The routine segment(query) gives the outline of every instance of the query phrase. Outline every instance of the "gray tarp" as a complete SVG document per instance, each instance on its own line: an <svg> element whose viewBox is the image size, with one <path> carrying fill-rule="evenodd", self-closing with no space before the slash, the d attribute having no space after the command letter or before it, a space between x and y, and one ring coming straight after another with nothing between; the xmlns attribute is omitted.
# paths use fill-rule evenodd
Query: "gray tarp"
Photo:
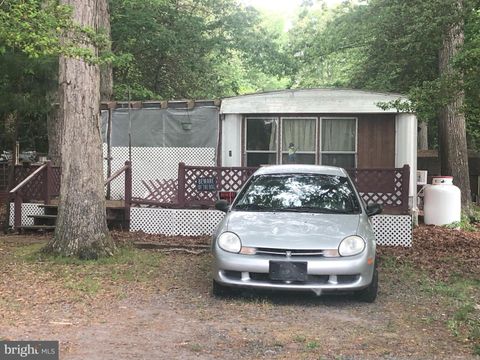
<svg viewBox="0 0 480 360"><path fill-rule="evenodd" d="M128 109L117 109L113 110L111 141L111 146L115 147L124 146L128 146L128 140L129 128L131 128L131 136L132 147L181 147L216 148L218 135L218 108L214 107L197 107L190 110L182 109L130 109L130 116ZM102 118L103 122L102 131L105 135L105 121L107 123L108 113L102 113Z"/></svg>

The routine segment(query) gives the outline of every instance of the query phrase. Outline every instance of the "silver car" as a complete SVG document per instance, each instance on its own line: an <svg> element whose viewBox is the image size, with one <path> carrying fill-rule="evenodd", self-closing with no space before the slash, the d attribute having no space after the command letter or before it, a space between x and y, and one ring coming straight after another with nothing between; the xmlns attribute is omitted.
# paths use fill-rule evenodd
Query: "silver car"
<svg viewBox="0 0 480 360"><path fill-rule="evenodd" d="M303 291L312 291L318 295L324 292L339 291L355 291L362 301L375 302L378 286L378 275L376 267L376 243L369 217L381 212L381 206L376 204L365 206L347 173L343 168L307 165L280 165L263 167L255 172L230 206L224 201L217 202L216 208L227 213L216 229L212 239L212 249L214 257L213 276L213 294L223 295L233 288L248 288Z"/></svg>

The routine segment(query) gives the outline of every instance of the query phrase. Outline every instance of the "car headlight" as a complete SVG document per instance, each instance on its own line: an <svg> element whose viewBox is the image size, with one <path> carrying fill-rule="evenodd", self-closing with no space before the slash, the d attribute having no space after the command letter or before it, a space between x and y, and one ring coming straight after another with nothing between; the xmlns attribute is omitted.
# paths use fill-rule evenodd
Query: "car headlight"
<svg viewBox="0 0 480 360"><path fill-rule="evenodd" d="M231 232L224 232L218 237L217 241L220 248L228 252L237 253L239 253L242 247L241 244L240 238L235 234Z"/></svg>
<svg viewBox="0 0 480 360"><path fill-rule="evenodd" d="M339 246L338 251L341 256L351 256L356 255L364 251L366 244L364 240L361 237L357 236L349 236L342 240L342 241Z"/></svg>

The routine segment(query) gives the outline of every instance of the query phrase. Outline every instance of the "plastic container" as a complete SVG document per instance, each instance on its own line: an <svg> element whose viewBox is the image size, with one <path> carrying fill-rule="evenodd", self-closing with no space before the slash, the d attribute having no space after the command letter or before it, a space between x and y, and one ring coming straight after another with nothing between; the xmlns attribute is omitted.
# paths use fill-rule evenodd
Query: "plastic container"
<svg viewBox="0 0 480 360"><path fill-rule="evenodd" d="M432 179L432 185L426 185L424 193L424 223L430 225L445 225L461 221L461 190L453 184L453 177L449 176L439 176Z"/></svg>

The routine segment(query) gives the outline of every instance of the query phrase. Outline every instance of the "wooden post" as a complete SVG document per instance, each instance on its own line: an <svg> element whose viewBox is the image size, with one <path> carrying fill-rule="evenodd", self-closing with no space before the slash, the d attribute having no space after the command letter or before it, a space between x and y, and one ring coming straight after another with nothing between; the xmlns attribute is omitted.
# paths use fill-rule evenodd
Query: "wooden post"
<svg viewBox="0 0 480 360"><path fill-rule="evenodd" d="M216 174L216 190L215 199L218 200L218 193L223 190L222 183L222 167L218 166L215 168Z"/></svg>
<svg viewBox="0 0 480 360"><path fill-rule="evenodd" d="M132 198L132 168L131 163L130 161L126 161L124 165L128 167L125 170L125 220L126 226L129 231L130 228L130 213Z"/></svg>
<svg viewBox="0 0 480 360"><path fill-rule="evenodd" d="M107 133L107 165L107 180L111 175L111 159L112 161L111 152L111 138L112 116L112 110L109 106L108 112ZM111 196L111 183L110 181L107 185L106 199L110 200Z"/></svg>
<svg viewBox="0 0 480 360"><path fill-rule="evenodd" d="M45 173L44 178L45 183L44 188L44 202L46 205L50 204L51 191L52 173L51 162L49 159L46 163Z"/></svg>
<svg viewBox="0 0 480 360"><path fill-rule="evenodd" d="M178 175L178 190L177 199L179 207L182 208L185 206L185 163L181 162L180 164L179 162Z"/></svg>
<svg viewBox="0 0 480 360"><path fill-rule="evenodd" d="M409 207L409 195L410 175L410 169L409 165L404 165L402 169L402 186L403 190L402 197L403 212L408 215Z"/></svg>
<svg viewBox="0 0 480 360"><path fill-rule="evenodd" d="M22 223L21 218L22 220L22 197L20 191L19 191L15 193L14 208L14 226L16 230L20 227L21 227Z"/></svg>

